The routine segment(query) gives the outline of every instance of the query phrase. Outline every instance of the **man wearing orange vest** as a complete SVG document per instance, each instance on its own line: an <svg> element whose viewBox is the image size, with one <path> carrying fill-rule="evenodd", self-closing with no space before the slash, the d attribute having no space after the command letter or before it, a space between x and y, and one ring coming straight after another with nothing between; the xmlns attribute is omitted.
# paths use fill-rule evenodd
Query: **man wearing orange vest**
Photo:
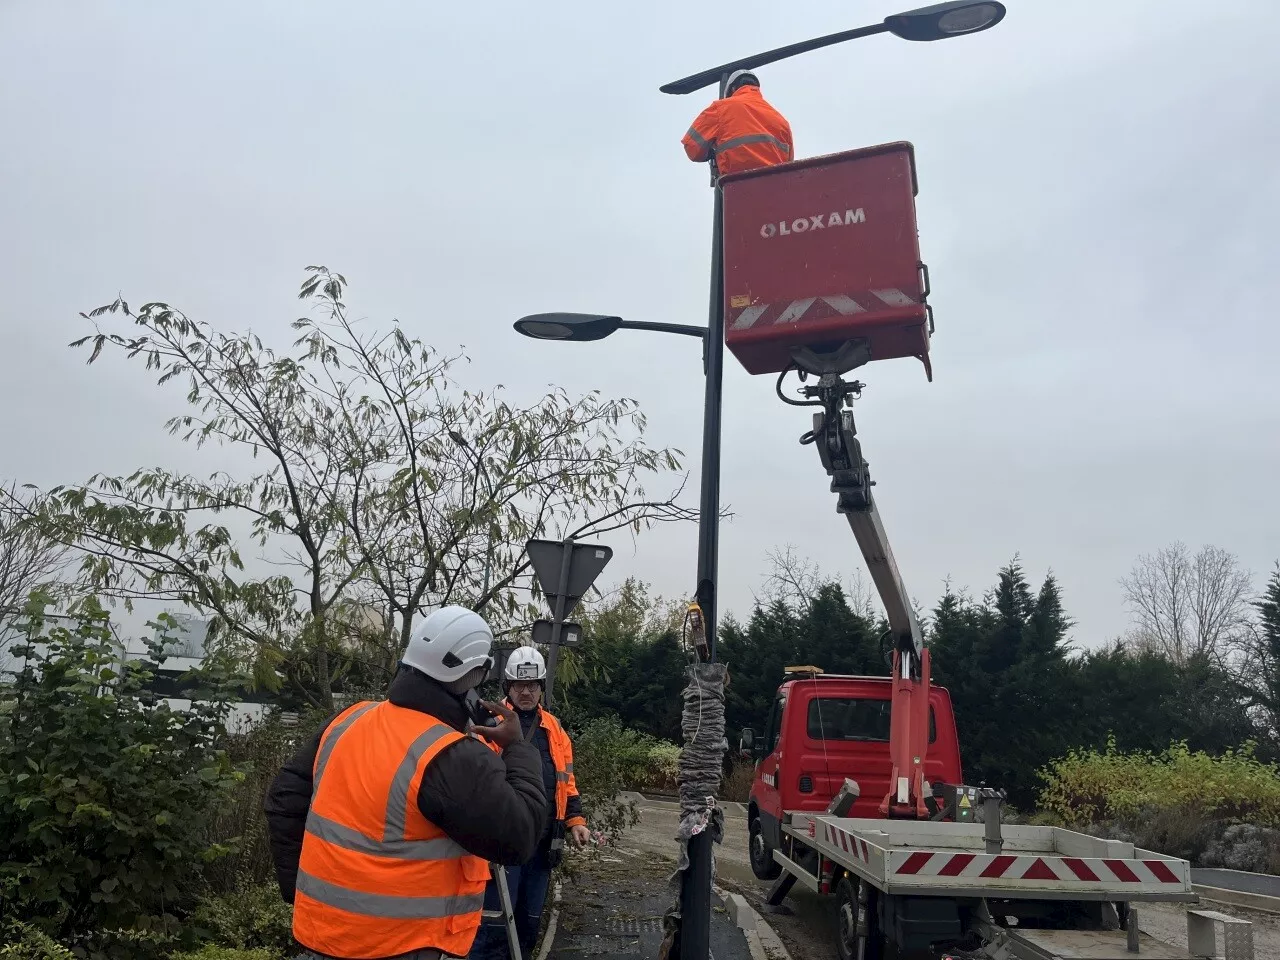
<svg viewBox="0 0 1280 960"><path fill-rule="evenodd" d="M786 119L762 97L756 75L740 69L729 76L724 97L713 102L695 120L682 141L689 159L695 162L713 161L717 174L724 175L784 163L794 159L794 145L790 126Z"/></svg>
<svg viewBox="0 0 1280 960"><path fill-rule="evenodd" d="M543 656L535 647L523 646L511 652L504 669L505 706L513 706L528 740L537 745L541 758L543 782L548 798L555 797L542 829L538 851L530 861L506 872L522 956L530 959L539 932L552 872L561 860L566 832L575 843L584 844L591 839L574 778L572 742L557 719L540 706L548 671ZM509 954L506 930L501 917L485 917L469 956L470 960L507 960ZM485 912L496 912L501 908L496 885L490 882L485 899Z"/></svg>
<svg viewBox="0 0 1280 960"><path fill-rule="evenodd" d="M359 702L335 715L282 769L267 792L266 807L273 856L282 896L294 904L293 937L309 951L305 957L359 960L435 960L467 956L479 928L490 862L512 865L527 862L536 852L547 814L539 750L525 738L518 718L511 707L480 703L473 692L492 668L492 632L480 615L452 605L433 612L413 632L385 702ZM495 727L475 726L475 731L493 744L493 750L464 731L493 717L501 718Z"/></svg>

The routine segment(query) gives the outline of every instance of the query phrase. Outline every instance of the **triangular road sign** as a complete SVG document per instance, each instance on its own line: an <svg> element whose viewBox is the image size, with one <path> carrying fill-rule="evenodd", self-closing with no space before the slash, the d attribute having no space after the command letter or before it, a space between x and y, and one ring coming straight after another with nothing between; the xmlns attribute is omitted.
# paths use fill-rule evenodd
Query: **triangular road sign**
<svg viewBox="0 0 1280 960"><path fill-rule="evenodd" d="M590 588L612 557L612 549L607 546L567 541L529 540L525 546L540 586L554 614L556 598L563 597L565 603L560 616L567 617L577 605L582 595ZM567 550L572 550L564 584L560 580L565 573L564 562Z"/></svg>

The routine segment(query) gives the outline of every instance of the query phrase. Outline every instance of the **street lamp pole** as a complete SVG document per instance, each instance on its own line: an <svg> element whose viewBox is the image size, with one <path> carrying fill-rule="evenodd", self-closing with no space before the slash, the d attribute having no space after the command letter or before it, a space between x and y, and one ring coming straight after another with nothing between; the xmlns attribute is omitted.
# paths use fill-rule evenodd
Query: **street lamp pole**
<svg viewBox="0 0 1280 960"><path fill-rule="evenodd" d="M711 661L716 659L716 579L718 551L721 386L724 345L723 189L717 177L713 179L714 197L710 300L706 357L706 388L697 598L703 613ZM883 22L793 44L714 67L659 88L665 93L687 94L718 82L720 99L725 96L728 76L735 70L749 70L822 47L887 32L908 40L929 41L981 31L997 24L1006 12L1002 4L955 0L887 17ZM710 900L713 881L712 870L711 830L704 830L688 839L688 864L681 887L680 960L707 960L710 954Z"/></svg>

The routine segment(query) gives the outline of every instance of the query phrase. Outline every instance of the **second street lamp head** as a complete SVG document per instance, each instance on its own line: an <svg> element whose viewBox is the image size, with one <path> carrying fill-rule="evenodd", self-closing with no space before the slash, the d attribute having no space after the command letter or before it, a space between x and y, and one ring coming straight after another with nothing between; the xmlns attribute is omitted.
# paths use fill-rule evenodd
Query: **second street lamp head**
<svg viewBox="0 0 1280 960"><path fill-rule="evenodd" d="M993 27L1003 19L1007 10L1002 3L977 0L954 0L885 17L884 23L890 32L903 39L914 41L932 41L979 32Z"/></svg>
<svg viewBox="0 0 1280 960"><path fill-rule="evenodd" d="M622 323L622 318L616 316L566 313L547 313L527 316L515 322L514 329L525 336L540 340L589 341L603 339L617 330Z"/></svg>

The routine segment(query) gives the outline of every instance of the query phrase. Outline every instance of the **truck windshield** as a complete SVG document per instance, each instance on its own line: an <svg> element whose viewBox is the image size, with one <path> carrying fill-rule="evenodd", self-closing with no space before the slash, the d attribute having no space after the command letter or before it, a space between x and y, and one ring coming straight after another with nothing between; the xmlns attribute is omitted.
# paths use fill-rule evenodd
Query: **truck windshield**
<svg viewBox="0 0 1280 960"><path fill-rule="evenodd" d="M809 702L807 716L807 731L809 739L888 742L890 738L891 703L887 700L816 697ZM932 743L936 738L934 711L931 706L929 739Z"/></svg>

